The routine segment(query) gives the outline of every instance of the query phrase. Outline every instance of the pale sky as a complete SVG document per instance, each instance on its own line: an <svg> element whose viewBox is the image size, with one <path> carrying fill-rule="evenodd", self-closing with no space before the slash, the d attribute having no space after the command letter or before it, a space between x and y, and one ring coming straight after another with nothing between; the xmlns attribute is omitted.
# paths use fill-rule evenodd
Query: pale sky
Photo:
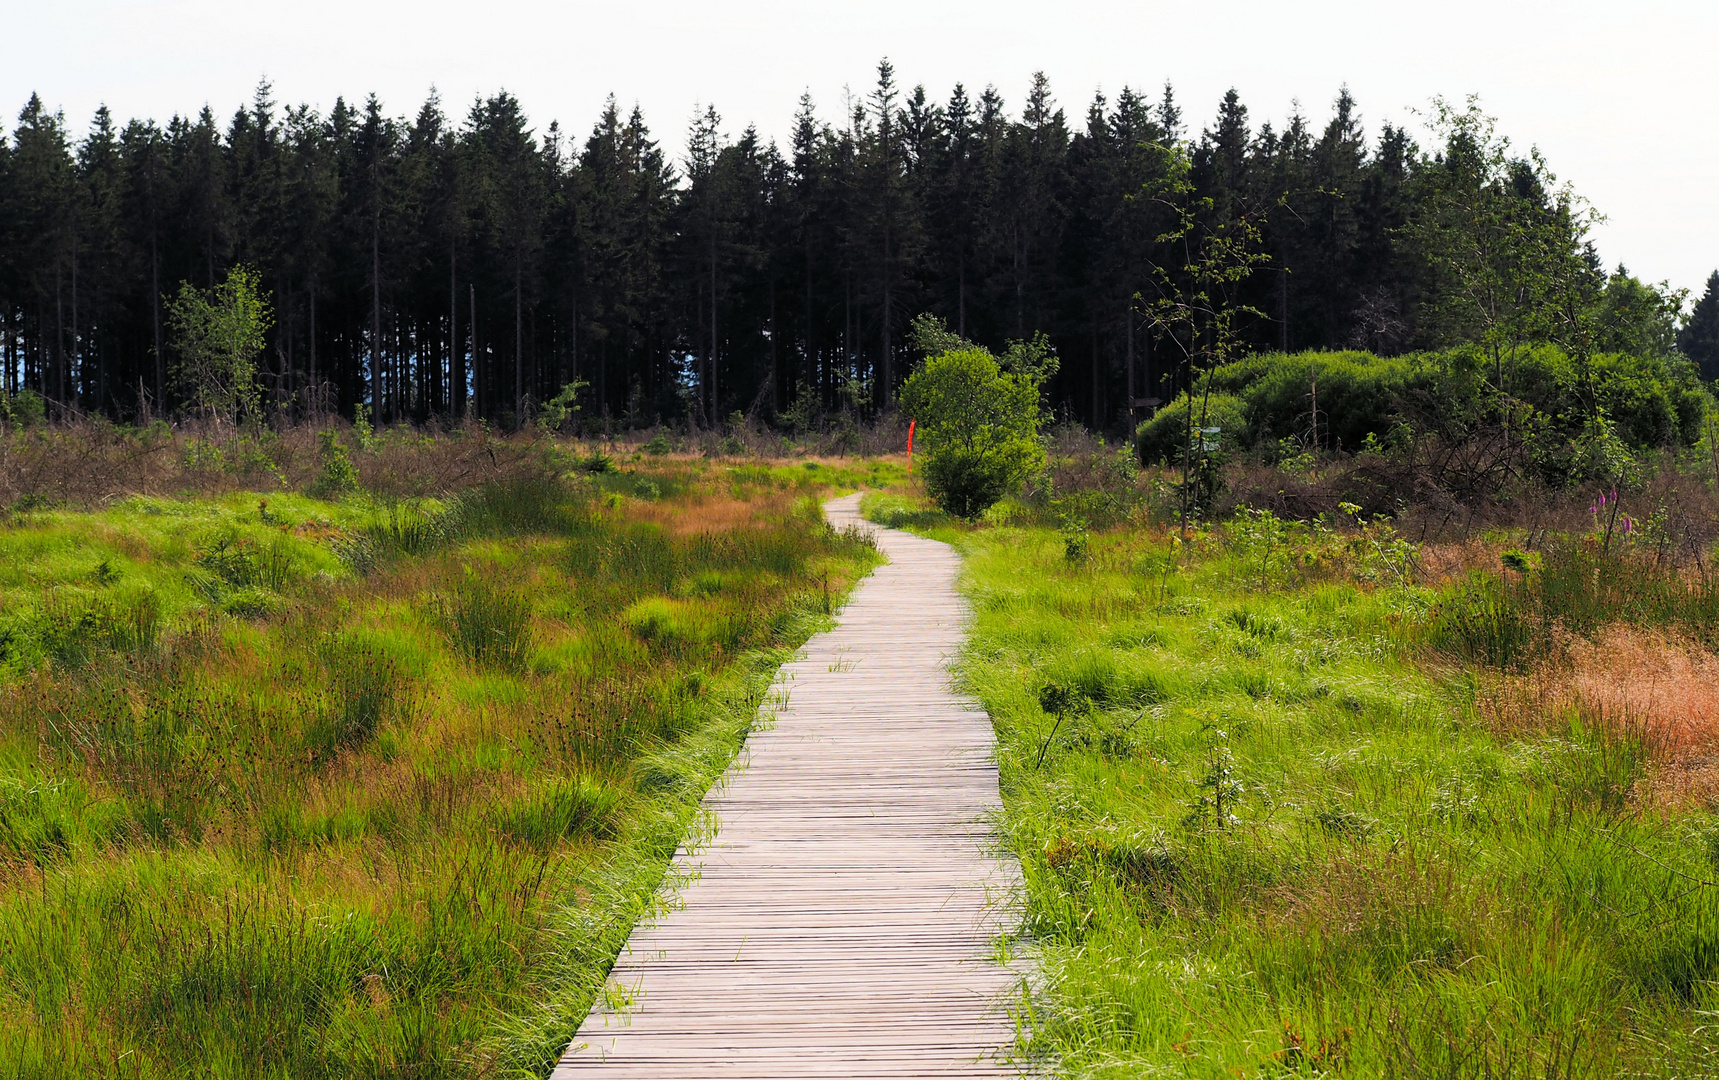
<svg viewBox="0 0 1719 1080"><path fill-rule="evenodd" d="M1719 3L1714 0L1445 0L1417 4L1339 0L1195 2L905 0L580 3L310 0L263 4L216 0L8 0L0 72L0 106L12 117L33 89L65 112L76 134L103 101L121 118L194 112L208 103L224 121L266 75L278 101L326 106L375 91L391 114L411 115L433 84L456 116L477 95L505 88L519 97L540 130L553 118L582 140L608 94L641 106L654 132L678 159L695 105L714 103L732 135L752 122L765 135L783 139L800 92L810 90L826 120L839 120L845 86L864 94L880 56L890 57L905 88L921 82L940 101L958 80L974 91L995 83L1015 114L1033 71L1044 70L1072 123L1078 124L1095 90L1133 86L1155 95L1169 78L1195 131L1209 122L1225 89L1236 86L1253 119L1281 126L1294 101L1320 126L1341 84L1351 87L1371 137L1383 121L1410 125L1436 94L1457 100L1473 92L1518 146L1539 145L1554 171L1608 216L1597 237L1607 264L1623 261L1639 276L1699 291L1719 257Z"/></svg>

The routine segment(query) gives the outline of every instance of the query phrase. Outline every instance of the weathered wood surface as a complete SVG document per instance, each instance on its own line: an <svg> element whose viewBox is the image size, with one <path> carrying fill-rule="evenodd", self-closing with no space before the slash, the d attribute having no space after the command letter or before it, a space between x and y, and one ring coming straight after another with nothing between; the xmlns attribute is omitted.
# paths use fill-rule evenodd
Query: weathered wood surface
<svg viewBox="0 0 1719 1080"><path fill-rule="evenodd" d="M952 693L947 664L962 642L965 611L954 587L960 560L945 544L879 528L878 543L890 560L857 588L833 631L816 636L781 673L774 722L750 736L734 767L704 801L716 824L715 836L697 851L678 851L670 877L683 883L669 913L634 930L609 979L633 1001L619 1012L595 1005L552 1075L559 1080L588 1076L665 1078L918 1077L1018 1075L1003 1057L1014 1030L1003 1010L1018 975L996 959L998 935L1014 925L1020 869L997 851L990 819L999 806L993 730L984 711ZM860 522L857 495L826 506L836 527Z"/></svg>

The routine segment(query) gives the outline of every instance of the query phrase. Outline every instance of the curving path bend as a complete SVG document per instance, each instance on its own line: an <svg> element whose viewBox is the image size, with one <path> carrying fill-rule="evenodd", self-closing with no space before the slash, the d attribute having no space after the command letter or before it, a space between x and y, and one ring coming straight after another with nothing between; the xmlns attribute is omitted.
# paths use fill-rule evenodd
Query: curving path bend
<svg viewBox="0 0 1719 1080"><path fill-rule="evenodd" d="M752 733L729 773L705 798L717 829L706 846L677 852L670 880L686 881L666 916L635 928L608 980L632 1003L619 1011L596 1003L556 1068L552 1078L881 1078L1019 1075L1002 1057L1015 1032L1002 1008L1020 976L997 958L997 937L1015 926L1020 868L999 852L990 819L1000 807L992 727L984 711L952 692L947 665L964 639L965 608L955 589L960 559L948 546L895 530L874 529L888 562L857 587L833 631L817 635L780 674L774 723ZM832 525L862 524L856 494L825 505Z"/></svg>

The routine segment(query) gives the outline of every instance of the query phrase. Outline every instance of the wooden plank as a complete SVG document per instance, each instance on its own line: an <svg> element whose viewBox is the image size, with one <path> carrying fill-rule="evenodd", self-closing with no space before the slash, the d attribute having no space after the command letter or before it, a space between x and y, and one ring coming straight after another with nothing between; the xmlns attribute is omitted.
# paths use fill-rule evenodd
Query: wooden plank
<svg viewBox="0 0 1719 1080"><path fill-rule="evenodd" d="M991 822L1000 809L992 727L983 711L952 693L947 667L962 643L967 612L954 586L960 560L948 546L892 530L874 529L888 562L857 588L832 631L816 636L778 676L773 708L705 802L715 835L704 848L676 852L666 914L635 929L609 977L631 1002L619 1012L594 1005L552 1077L724 1078L1016 1076L1021 1071L1006 1059L1014 1028L1002 1006L1019 985L1019 972L996 960L996 938L1018 922L1019 867L1000 848ZM836 527L860 523L857 495L825 507Z"/></svg>

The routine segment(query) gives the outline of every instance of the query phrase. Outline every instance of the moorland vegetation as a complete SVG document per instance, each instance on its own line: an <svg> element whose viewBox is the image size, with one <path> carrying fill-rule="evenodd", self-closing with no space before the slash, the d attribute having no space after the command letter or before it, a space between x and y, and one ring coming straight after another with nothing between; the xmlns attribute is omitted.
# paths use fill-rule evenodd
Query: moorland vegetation
<svg viewBox="0 0 1719 1080"><path fill-rule="evenodd" d="M779 662L819 624L876 556L867 541L823 526L817 496L831 487L889 475L797 462L783 468L650 458L619 465L601 451L574 454L555 442L495 439L479 428L448 434L354 432L343 426L281 439L56 431L51 439L138 455L140 472L87 479L107 489L10 498L0 534L0 1076L541 1076L598 993L613 955L651 898L703 795L751 727ZM129 492L139 476L163 494ZM30 466L10 458L11 483Z"/></svg>
<svg viewBox="0 0 1719 1080"><path fill-rule="evenodd" d="M1525 530L1476 530L1467 541L1416 545L1355 507L1301 524L1258 510L1183 535L1169 499L1159 517L1071 533L1028 503L1007 503L977 526L915 508L913 500L871 497L870 513L944 537L965 553L976 622L961 677L997 723L1006 841L1026 869L1026 921L1016 945L1041 973L1017 1003L1024 1057L1063 1075L1699 1076L1711 1063L1719 861L1715 818L1719 591L1705 575L1667 558L1659 540L1617 528L1636 499L1619 494L1626 508L1524 548Z"/></svg>
<svg viewBox="0 0 1719 1080"><path fill-rule="evenodd" d="M1719 771L1719 582L1711 570L1719 533L1719 465L1712 394L1680 357L1571 353L1545 342L1384 358L1361 352L1250 355L1214 365L1121 447L1066 426L1041 439L1030 480L976 512L922 465L923 489L867 496L870 517L946 540L964 553L975 624L959 676L997 724L1005 843L1025 868L1025 921L1014 942L1035 970L1016 1005L1022 1060L1062 1075L1701 1076L1718 1050L1708 1024L1719 983ZM928 359L923 378L958 356L973 370L967 344Z"/></svg>

